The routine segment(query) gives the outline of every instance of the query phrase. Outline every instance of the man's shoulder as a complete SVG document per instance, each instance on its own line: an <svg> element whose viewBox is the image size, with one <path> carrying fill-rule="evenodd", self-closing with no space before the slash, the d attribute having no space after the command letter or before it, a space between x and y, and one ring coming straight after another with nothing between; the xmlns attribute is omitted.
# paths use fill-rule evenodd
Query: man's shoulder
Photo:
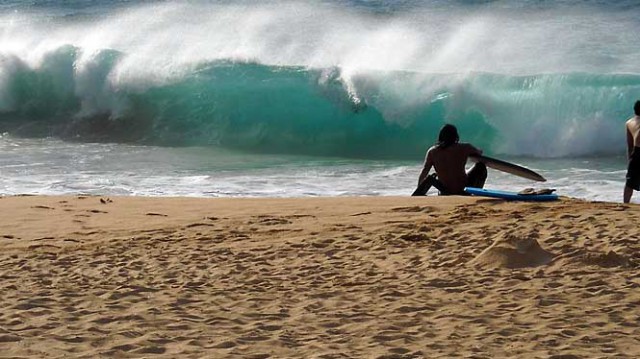
<svg viewBox="0 0 640 359"><path fill-rule="evenodd" d="M477 149L471 144L466 142L462 142L457 144L462 148L469 150L473 150Z"/></svg>

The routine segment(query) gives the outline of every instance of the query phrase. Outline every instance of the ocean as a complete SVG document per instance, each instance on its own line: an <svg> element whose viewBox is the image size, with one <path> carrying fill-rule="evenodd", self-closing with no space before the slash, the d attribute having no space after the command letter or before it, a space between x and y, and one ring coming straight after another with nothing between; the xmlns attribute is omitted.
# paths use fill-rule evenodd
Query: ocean
<svg viewBox="0 0 640 359"><path fill-rule="evenodd" d="M456 124L462 141L474 144L492 156L521 164L542 174L549 180L541 184L491 170L485 187L494 189L555 188L560 195L599 201L621 201L626 169L626 141L624 125L640 95L640 4L636 1L483 1L351 0L299 1L183 1L52 0L46 1L0 1L0 195L29 194L65 195L70 194L217 197L408 196L415 187L426 149L433 144L443 123Z"/></svg>

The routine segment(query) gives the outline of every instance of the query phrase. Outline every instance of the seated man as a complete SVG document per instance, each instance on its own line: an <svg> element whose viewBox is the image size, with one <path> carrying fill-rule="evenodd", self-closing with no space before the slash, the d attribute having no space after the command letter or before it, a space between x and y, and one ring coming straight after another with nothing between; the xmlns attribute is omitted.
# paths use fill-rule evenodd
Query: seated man
<svg viewBox="0 0 640 359"><path fill-rule="evenodd" d="M467 172L465 172L465 166L469 156L477 155L481 155L482 151L467 143L459 143L459 136L456 127L450 124L445 124L439 133L438 142L427 151L425 162L419 177L419 185L411 196L424 196L432 185L439 190L440 195L465 195L464 187L474 187L483 188L487 176L486 166L482 163L478 162ZM427 175L433 166L435 169L435 174Z"/></svg>

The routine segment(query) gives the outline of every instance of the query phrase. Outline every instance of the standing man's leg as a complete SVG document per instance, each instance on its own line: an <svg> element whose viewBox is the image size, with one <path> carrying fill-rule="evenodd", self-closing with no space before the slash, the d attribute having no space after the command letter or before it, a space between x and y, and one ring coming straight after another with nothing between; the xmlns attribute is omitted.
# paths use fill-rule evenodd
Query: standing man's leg
<svg viewBox="0 0 640 359"><path fill-rule="evenodd" d="M633 193L633 189L625 185L623 195L623 202L626 203L630 203L631 198Z"/></svg>
<svg viewBox="0 0 640 359"><path fill-rule="evenodd" d="M485 164L481 162L477 162L467 173L467 187L483 188L487 177L487 169Z"/></svg>

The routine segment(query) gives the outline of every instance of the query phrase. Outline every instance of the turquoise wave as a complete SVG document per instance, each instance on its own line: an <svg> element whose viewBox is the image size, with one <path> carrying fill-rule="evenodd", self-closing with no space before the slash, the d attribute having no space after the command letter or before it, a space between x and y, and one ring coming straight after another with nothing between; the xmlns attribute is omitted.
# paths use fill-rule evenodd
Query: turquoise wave
<svg viewBox="0 0 640 359"><path fill-rule="evenodd" d="M114 74L125 55L116 51L102 51L80 70L77 65L82 51L74 46L64 46L46 56L38 67L29 66L18 57L5 56L1 64L0 93L0 130L18 136L36 137L53 136L71 140L134 143L168 146L217 146L258 153L289 153L327 156L411 159L421 158L426 148L433 143L442 124L453 123L458 126L463 140L473 143L490 153L547 157L606 155L624 152L625 139L622 124L630 116L633 102L640 97L640 74L557 73L522 76L485 73L429 74L407 71L360 71L355 73L339 68L316 69L292 66L277 66L235 61L214 61L189 68L167 81L155 82L140 78L126 82L115 82Z"/></svg>

